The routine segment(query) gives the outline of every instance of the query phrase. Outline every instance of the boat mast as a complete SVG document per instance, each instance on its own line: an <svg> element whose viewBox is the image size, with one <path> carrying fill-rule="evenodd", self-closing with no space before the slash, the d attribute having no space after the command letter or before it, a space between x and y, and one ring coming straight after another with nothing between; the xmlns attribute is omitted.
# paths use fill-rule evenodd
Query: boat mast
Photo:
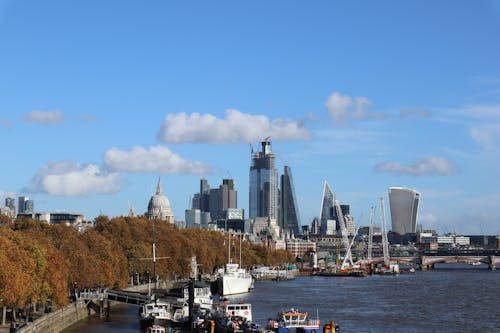
<svg viewBox="0 0 500 333"><path fill-rule="evenodd" d="M240 242L239 247L240 245L239 254L239 265L241 269L242 265L242 236L240 233L239 237L240 236L239 238Z"/></svg>
<svg viewBox="0 0 500 333"><path fill-rule="evenodd" d="M231 251L231 233L228 232L228 244L229 242L228 247L228 263L231 263L231 253L230 255Z"/></svg>

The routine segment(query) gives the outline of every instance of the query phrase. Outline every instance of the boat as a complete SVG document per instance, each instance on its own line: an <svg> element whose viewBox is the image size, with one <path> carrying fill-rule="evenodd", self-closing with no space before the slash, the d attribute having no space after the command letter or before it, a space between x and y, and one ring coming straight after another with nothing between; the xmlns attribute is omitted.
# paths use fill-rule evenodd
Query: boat
<svg viewBox="0 0 500 333"><path fill-rule="evenodd" d="M221 297L246 293L252 290L254 285L254 280L251 274L245 269L240 267L241 261L241 237L240 240L240 256L239 263L232 263L230 254L231 252L231 234L229 234L228 249L228 262L224 268L218 270L218 273L216 283L218 292Z"/></svg>
<svg viewBox="0 0 500 333"><path fill-rule="evenodd" d="M473 266L478 266L482 264L481 262L476 261L474 262L468 263Z"/></svg>
<svg viewBox="0 0 500 333"><path fill-rule="evenodd" d="M148 327L146 331L148 333L166 333L166 328L164 326L160 325L153 325L149 327Z"/></svg>
<svg viewBox="0 0 500 333"><path fill-rule="evenodd" d="M278 313L278 317L274 320L270 320L268 323L267 328L277 333L287 333L291 329L295 329L296 332L307 333L320 333L320 321L318 318L314 319L308 318L308 313L292 308L291 309Z"/></svg>
<svg viewBox="0 0 500 333"><path fill-rule="evenodd" d="M260 267L253 268L250 272L254 280L261 281L265 280L280 281L287 281L295 279L296 274L298 274L298 270L282 269L275 267L262 266Z"/></svg>
<svg viewBox="0 0 500 333"><path fill-rule="evenodd" d="M144 329L151 327L154 325L169 325L172 320L172 314L171 303L159 300L154 300L144 304L140 307L139 312L139 320L141 328Z"/></svg>
<svg viewBox="0 0 500 333"><path fill-rule="evenodd" d="M218 275L217 282L219 293L222 297L239 294L246 293L252 290L254 282L252 275L245 269L239 267L239 264L233 263L226 264L224 269L219 270Z"/></svg>
<svg viewBox="0 0 500 333"><path fill-rule="evenodd" d="M257 324L253 322L252 313L252 304L243 302L239 303L230 303L226 298L223 303L217 304L214 305L214 310L207 320L211 322L214 327L214 333L257 333L262 332L262 328Z"/></svg>

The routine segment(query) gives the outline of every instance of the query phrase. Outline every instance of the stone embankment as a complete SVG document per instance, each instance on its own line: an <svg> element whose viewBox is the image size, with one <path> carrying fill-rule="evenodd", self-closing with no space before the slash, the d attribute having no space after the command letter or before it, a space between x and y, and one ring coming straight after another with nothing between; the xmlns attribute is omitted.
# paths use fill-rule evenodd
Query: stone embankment
<svg viewBox="0 0 500 333"><path fill-rule="evenodd" d="M32 322L27 323L21 327L16 329L5 327L0 328L0 333L8 333L12 332L21 333L58 333L81 320L87 318L89 315L89 310L83 300L78 300L65 307L44 315L36 319ZM140 285L138 286L131 286L125 289L128 291L143 292L148 292L148 285Z"/></svg>

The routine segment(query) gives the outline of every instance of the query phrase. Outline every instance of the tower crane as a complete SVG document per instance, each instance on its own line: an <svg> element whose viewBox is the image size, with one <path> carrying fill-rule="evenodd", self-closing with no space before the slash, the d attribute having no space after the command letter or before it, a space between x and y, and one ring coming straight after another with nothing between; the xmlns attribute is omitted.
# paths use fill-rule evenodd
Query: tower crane
<svg viewBox="0 0 500 333"><path fill-rule="evenodd" d="M374 220L374 208L372 205L371 209L370 220L369 234L368 245L368 250L367 259L370 260L372 259L372 255L373 239Z"/></svg>
<svg viewBox="0 0 500 333"><path fill-rule="evenodd" d="M388 269L390 266L390 262L388 246L388 240L387 236L386 223L384 205L384 200L382 196L380 199L380 206L381 206L380 210L380 214L382 230L382 238L383 250L384 264Z"/></svg>
<svg viewBox="0 0 500 333"><path fill-rule="evenodd" d="M347 229L340 205L338 200L335 200L335 207L341 231L342 239L342 243L345 249L346 249L346 253L342 264L341 269L346 269L348 266L348 260L351 267L355 265L354 264L352 258L351 249L351 245L348 238L348 234Z"/></svg>

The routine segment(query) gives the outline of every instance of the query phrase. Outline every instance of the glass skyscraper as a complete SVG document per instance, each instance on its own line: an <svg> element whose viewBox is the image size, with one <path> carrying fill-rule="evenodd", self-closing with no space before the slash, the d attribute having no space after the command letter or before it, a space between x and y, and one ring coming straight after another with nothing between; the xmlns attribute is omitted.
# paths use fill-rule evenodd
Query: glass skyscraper
<svg viewBox="0 0 500 333"><path fill-rule="evenodd" d="M281 177L281 204L280 227L286 233L290 233L296 235L300 234L300 220L298 207L295 192L292 175L290 167L286 166L284 168L284 173Z"/></svg>
<svg viewBox="0 0 500 333"><path fill-rule="evenodd" d="M266 217L278 221L279 215L279 199L278 176L278 172L275 166L275 156L271 150L271 144L269 140L265 140L261 143L262 147L262 151L258 152L252 152L252 164L250 168L249 195L249 218Z"/></svg>
<svg viewBox="0 0 500 333"><path fill-rule="evenodd" d="M400 235L404 235L408 233L416 233L416 222L418 214L418 209L420 198L420 193L413 189L398 187L391 187L389 190L389 197L391 217L392 227L392 231Z"/></svg>

